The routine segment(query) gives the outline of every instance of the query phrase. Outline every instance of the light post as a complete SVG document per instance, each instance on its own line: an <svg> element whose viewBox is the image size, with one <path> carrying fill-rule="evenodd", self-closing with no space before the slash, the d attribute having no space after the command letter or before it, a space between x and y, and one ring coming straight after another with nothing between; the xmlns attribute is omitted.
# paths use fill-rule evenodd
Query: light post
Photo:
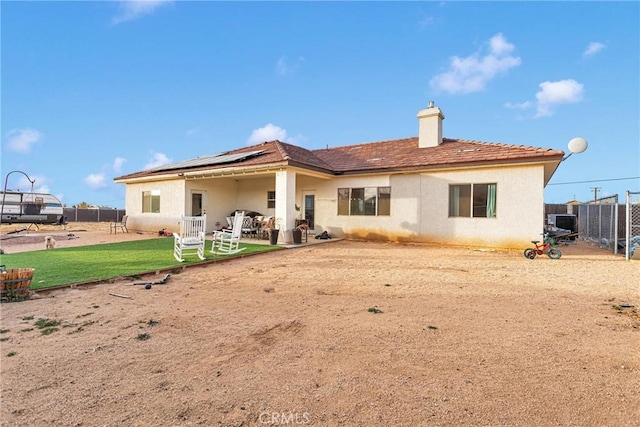
<svg viewBox="0 0 640 427"><path fill-rule="evenodd" d="M22 173L27 179L31 184L33 191L33 186L35 182L35 179L32 180L26 173L20 170L13 170L8 173L5 178L4 188L0 213L0 226L2 222L2 216L4 212L4 208L7 188L8 180L9 176L14 173Z"/></svg>

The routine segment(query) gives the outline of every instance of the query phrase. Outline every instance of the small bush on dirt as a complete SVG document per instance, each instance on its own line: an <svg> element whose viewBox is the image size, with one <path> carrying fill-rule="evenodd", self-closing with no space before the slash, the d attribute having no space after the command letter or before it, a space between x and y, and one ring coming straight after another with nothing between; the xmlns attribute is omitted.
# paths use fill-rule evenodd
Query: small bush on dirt
<svg viewBox="0 0 640 427"><path fill-rule="evenodd" d="M37 320L34 324L35 327L39 329L49 328L59 326L61 323L61 321L57 320L44 319L42 318Z"/></svg>
<svg viewBox="0 0 640 427"><path fill-rule="evenodd" d="M141 341L145 341L149 339L151 336L147 333L140 333L139 335L138 333L137 339Z"/></svg>
<svg viewBox="0 0 640 427"><path fill-rule="evenodd" d="M383 313L382 310L379 309L374 307L372 307L368 309L368 312L375 313L373 314Z"/></svg>
<svg viewBox="0 0 640 427"><path fill-rule="evenodd" d="M53 320L40 318L34 324L35 327L41 330L41 335L48 335L54 332L58 331L57 325L58 327L62 322L58 320Z"/></svg>

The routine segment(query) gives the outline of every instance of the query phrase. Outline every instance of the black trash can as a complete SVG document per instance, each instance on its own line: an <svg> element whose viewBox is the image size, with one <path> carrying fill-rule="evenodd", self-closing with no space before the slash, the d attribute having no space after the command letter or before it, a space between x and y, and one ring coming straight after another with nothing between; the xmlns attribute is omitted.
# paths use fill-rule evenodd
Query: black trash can
<svg viewBox="0 0 640 427"><path fill-rule="evenodd" d="M278 239L279 229L271 229L269 234L270 244L273 245L277 245Z"/></svg>
<svg viewBox="0 0 640 427"><path fill-rule="evenodd" d="M296 244L301 244L302 240L302 230L296 228L292 230L293 243Z"/></svg>

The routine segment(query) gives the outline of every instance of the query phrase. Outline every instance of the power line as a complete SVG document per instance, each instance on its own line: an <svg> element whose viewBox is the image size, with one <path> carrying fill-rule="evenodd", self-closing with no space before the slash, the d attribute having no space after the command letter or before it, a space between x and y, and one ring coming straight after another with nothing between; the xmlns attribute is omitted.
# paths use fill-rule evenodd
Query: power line
<svg viewBox="0 0 640 427"><path fill-rule="evenodd" d="M573 184L590 183L605 182L612 181L631 180L640 179L640 176L636 176L638 177L618 178L606 179L594 180L578 181L572 182L552 183L548 183L547 186L552 185L560 185Z"/></svg>

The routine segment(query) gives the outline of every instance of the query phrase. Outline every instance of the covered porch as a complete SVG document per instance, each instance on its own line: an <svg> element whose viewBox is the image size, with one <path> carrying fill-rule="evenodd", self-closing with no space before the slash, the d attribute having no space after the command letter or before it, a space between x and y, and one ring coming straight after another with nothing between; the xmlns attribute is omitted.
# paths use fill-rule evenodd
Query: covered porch
<svg viewBox="0 0 640 427"><path fill-rule="evenodd" d="M318 188L330 176L292 167L281 166L251 170L220 170L201 172L183 173L185 201L184 212L188 215L207 215L206 231L218 230L228 226L227 218L238 210L250 212L257 222L273 218L273 226L279 230L278 237L278 244L293 244L293 230L302 222L306 223L309 243L314 237L317 222L315 197ZM256 236L244 237L254 243L261 242L262 233L258 231Z"/></svg>

